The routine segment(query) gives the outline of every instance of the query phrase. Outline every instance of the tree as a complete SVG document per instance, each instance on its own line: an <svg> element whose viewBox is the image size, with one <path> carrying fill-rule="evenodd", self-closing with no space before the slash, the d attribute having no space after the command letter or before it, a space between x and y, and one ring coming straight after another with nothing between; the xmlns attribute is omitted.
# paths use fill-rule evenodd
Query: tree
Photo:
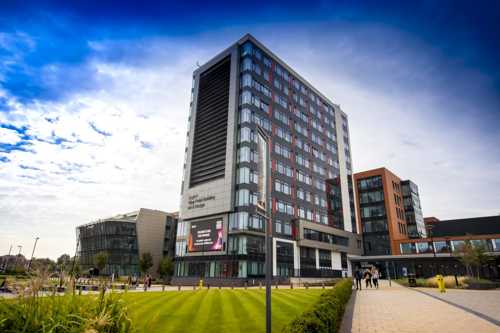
<svg viewBox="0 0 500 333"><path fill-rule="evenodd" d="M171 258L169 257L163 257L159 264L158 268L158 272L161 278L165 281L165 280L169 281L174 271L174 264Z"/></svg>
<svg viewBox="0 0 500 333"><path fill-rule="evenodd" d="M482 265L488 261L488 257L486 254L486 249L482 245L474 246L470 240L465 240L464 245L455 251L460 260L464 265L466 269L468 276L472 277L474 276L474 272L473 268L477 268L476 269L478 280L480 276L480 269Z"/></svg>
<svg viewBox="0 0 500 333"><path fill-rule="evenodd" d="M66 271L72 268L70 266L71 262L71 258L69 254L62 254L57 260L57 265L61 271Z"/></svg>
<svg viewBox="0 0 500 333"><path fill-rule="evenodd" d="M109 256L107 252L102 251L98 253L97 253L94 259L94 263L95 265L99 270L99 275L103 271L108 261Z"/></svg>
<svg viewBox="0 0 500 333"><path fill-rule="evenodd" d="M140 259L139 261L139 265L140 271L144 274L148 272L149 270L153 265L153 258L151 254L152 253L146 252L142 254Z"/></svg>

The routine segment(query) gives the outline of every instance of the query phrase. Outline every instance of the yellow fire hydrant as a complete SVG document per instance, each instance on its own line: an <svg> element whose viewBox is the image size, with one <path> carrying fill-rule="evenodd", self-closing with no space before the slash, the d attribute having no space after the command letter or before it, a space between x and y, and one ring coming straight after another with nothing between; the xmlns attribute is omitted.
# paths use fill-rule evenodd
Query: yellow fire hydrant
<svg viewBox="0 0 500 333"><path fill-rule="evenodd" d="M446 292L445 284L444 279L442 275L437 275L436 278L438 286L439 291L442 293Z"/></svg>

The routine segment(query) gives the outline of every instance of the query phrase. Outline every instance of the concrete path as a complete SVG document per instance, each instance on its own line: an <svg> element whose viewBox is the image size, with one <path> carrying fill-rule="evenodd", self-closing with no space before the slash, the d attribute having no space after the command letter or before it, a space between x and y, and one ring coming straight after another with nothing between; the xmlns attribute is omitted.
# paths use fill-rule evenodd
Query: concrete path
<svg viewBox="0 0 500 333"><path fill-rule="evenodd" d="M390 288L387 281L380 281L380 289L371 289L359 291L353 291L353 295L346 310L340 332L345 333L351 332L362 333L401 333L408 332L415 333L436 332L443 333L448 332L452 333L463 332L500 333L500 326L499 326L472 313L418 291L403 287L394 283ZM492 296L488 296L495 311L500 311L499 300ZM498 295L497 291L493 291L494 295Z"/></svg>

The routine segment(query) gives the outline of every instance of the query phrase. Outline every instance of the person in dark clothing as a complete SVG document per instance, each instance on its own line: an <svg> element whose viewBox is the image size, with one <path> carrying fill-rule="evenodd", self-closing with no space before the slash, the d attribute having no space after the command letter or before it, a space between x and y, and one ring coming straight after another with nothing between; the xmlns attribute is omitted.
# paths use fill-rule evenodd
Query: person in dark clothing
<svg viewBox="0 0 500 333"><path fill-rule="evenodd" d="M368 269L366 269L364 273L365 283L367 289L369 285L370 288L372 288L372 283L371 278L372 280L372 274L370 270Z"/></svg>
<svg viewBox="0 0 500 333"><path fill-rule="evenodd" d="M356 289L357 290L362 290L362 284L361 279L362 281L363 276L362 272L360 268L359 268L355 271Z"/></svg>

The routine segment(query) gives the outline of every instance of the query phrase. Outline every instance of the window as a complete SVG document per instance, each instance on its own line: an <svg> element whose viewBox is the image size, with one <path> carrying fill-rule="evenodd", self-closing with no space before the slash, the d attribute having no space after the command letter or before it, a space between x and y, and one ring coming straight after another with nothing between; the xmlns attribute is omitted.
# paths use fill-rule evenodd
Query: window
<svg viewBox="0 0 500 333"><path fill-rule="evenodd" d="M324 181L319 179L315 179L314 184L317 189L322 191L326 191L326 185Z"/></svg>
<svg viewBox="0 0 500 333"><path fill-rule="evenodd" d="M289 143L293 142L292 141L292 136L290 132L280 127L276 127L276 135Z"/></svg>
<svg viewBox="0 0 500 333"><path fill-rule="evenodd" d="M257 163L258 161L258 153L248 147L244 146L238 149L238 161L239 163L244 162L253 162Z"/></svg>
<svg viewBox="0 0 500 333"><path fill-rule="evenodd" d="M186 240L181 240L176 242L176 246L175 255L178 256L184 256L186 253L186 244L187 244Z"/></svg>
<svg viewBox="0 0 500 333"><path fill-rule="evenodd" d="M297 180L306 184L310 185L312 184L312 180L311 176L300 170L297 170L296 175Z"/></svg>
<svg viewBox="0 0 500 333"><path fill-rule="evenodd" d="M240 112L239 123L252 122L252 112L248 108L244 108L240 110Z"/></svg>
<svg viewBox="0 0 500 333"><path fill-rule="evenodd" d="M400 245L401 253L404 254L415 254L416 252L416 247L415 243L401 243Z"/></svg>
<svg viewBox="0 0 500 333"><path fill-rule="evenodd" d="M288 148L284 146L277 143L275 143L275 153L289 159L291 156L291 150Z"/></svg>
<svg viewBox="0 0 500 333"><path fill-rule="evenodd" d="M362 218L381 217L385 216L385 208L383 204L381 205L377 205L366 207L362 207L361 210L361 216Z"/></svg>
<svg viewBox="0 0 500 333"><path fill-rule="evenodd" d="M377 191L369 192L364 192L360 193L360 203L363 204L367 203L380 202L384 200L384 198L383 191L381 190Z"/></svg>
<svg viewBox="0 0 500 333"><path fill-rule="evenodd" d="M286 109L288 108L288 103L285 98L277 94L275 94L274 97L274 101L281 106Z"/></svg>
<svg viewBox="0 0 500 333"><path fill-rule="evenodd" d="M240 130L240 138L239 142L241 143L244 142L256 142L256 138L253 131L250 128L246 127L242 127Z"/></svg>
<svg viewBox="0 0 500 333"><path fill-rule="evenodd" d="M231 230L251 230L264 231L265 222L263 217L259 215L254 215L247 212L238 212L230 214L229 219L229 225Z"/></svg>
<svg viewBox="0 0 500 333"><path fill-rule="evenodd" d="M188 222L178 222L177 227L177 237L186 237L188 234Z"/></svg>
<svg viewBox="0 0 500 333"><path fill-rule="evenodd" d="M288 126L289 124L289 119L285 114L285 113L275 110L274 111L274 115L275 119L279 120L279 121Z"/></svg>
<svg viewBox="0 0 500 333"><path fill-rule="evenodd" d="M290 215L294 215L294 208L292 204L284 201L278 200L276 202L277 210L278 212Z"/></svg>
<svg viewBox="0 0 500 333"><path fill-rule="evenodd" d="M308 137L309 131L306 126L303 126L296 122L295 125L295 130L299 133L307 137Z"/></svg>
<svg viewBox="0 0 500 333"><path fill-rule="evenodd" d="M252 85L252 76L250 74L246 73L242 75L241 82L241 87L251 87Z"/></svg>
<svg viewBox="0 0 500 333"><path fill-rule="evenodd" d="M253 183L257 184L258 180L258 176L256 172L247 167L242 167L237 170L237 184L248 184Z"/></svg>
<svg viewBox="0 0 500 333"><path fill-rule="evenodd" d="M276 221L275 219L275 229L276 233L282 233L282 221L277 219Z"/></svg>
<svg viewBox="0 0 500 333"><path fill-rule="evenodd" d="M291 177L293 176L293 172L292 168L285 164L279 161L277 161L276 164L276 171L281 174L286 176Z"/></svg>
<svg viewBox="0 0 500 333"><path fill-rule="evenodd" d="M285 182L279 180L275 180L275 191L283 193L289 195L291 195L291 190L290 185Z"/></svg>
<svg viewBox="0 0 500 333"><path fill-rule="evenodd" d="M263 62L266 67L271 67L271 60L268 58L264 56L263 58Z"/></svg>
<svg viewBox="0 0 500 333"><path fill-rule="evenodd" d="M251 70L252 68L252 61L250 58L246 58L242 60L241 71Z"/></svg>
<svg viewBox="0 0 500 333"><path fill-rule="evenodd" d="M285 222L284 224L284 228L283 233L286 235L291 236L292 234L292 228L290 222Z"/></svg>
<svg viewBox="0 0 500 333"><path fill-rule="evenodd" d="M302 155L300 154L296 154L296 162L300 165L305 167L308 168L310 167L310 163L309 160Z"/></svg>
<svg viewBox="0 0 500 333"><path fill-rule="evenodd" d="M448 241L436 241L435 243L434 241L435 252L438 253L446 253L450 251L450 248L447 242Z"/></svg>
<svg viewBox="0 0 500 333"><path fill-rule="evenodd" d="M252 55L253 51L253 48L251 43L249 42L247 42L241 46L241 56L243 57L248 55Z"/></svg>
<svg viewBox="0 0 500 333"><path fill-rule="evenodd" d="M253 193L246 189L240 189L236 191L236 206L241 206L256 205L257 201L257 194Z"/></svg>
<svg viewBox="0 0 500 333"><path fill-rule="evenodd" d="M374 176L376 177L365 178L367 179L362 179L358 181L358 188L361 190L367 190L371 189L382 188L382 180L381 176Z"/></svg>

